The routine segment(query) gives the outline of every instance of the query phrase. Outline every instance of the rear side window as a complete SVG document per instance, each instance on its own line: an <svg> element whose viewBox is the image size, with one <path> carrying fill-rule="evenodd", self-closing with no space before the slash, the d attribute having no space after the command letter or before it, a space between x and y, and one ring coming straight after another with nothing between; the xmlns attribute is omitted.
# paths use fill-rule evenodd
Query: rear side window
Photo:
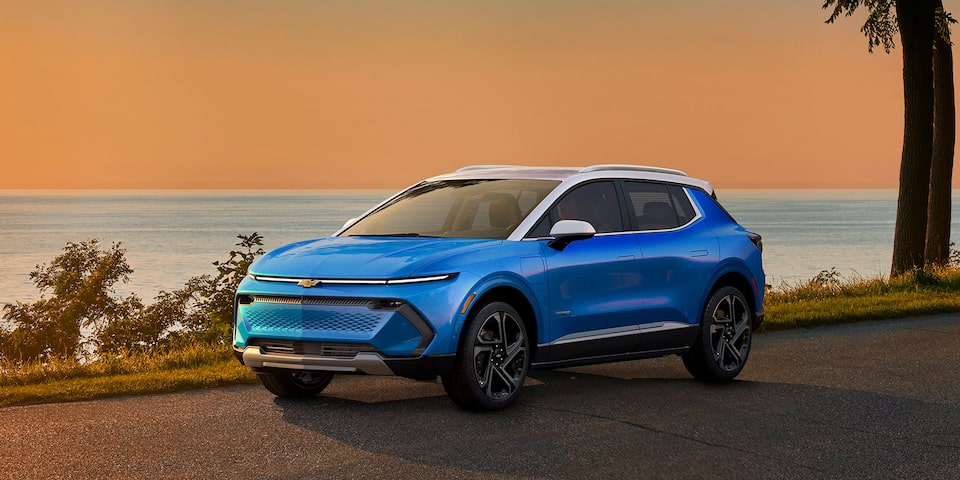
<svg viewBox="0 0 960 480"><path fill-rule="evenodd" d="M688 196L684 191L682 187L674 185L670 185L668 188L674 206L678 216L679 224L684 225L693 220L696 216L696 212L691 204Z"/></svg>
<svg viewBox="0 0 960 480"><path fill-rule="evenodd" d="M641 231L648 230L660 230L676 228L690 222L695 217L696 213L683 189L678 186L646 182L626 181L623 184L631 217L635 222L636 229Z"/></svg>

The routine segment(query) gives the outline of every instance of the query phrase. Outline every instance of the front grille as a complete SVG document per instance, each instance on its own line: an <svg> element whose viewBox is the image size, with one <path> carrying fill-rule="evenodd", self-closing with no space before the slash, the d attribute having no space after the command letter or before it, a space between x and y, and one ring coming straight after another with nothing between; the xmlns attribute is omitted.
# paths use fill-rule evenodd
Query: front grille
<svg viewBox="0 0 960 480"><path fill-rule="evenodd" d="M250 342L250 346L259 346L263 354L286 354L309 355L328 357L352 358L361 352L377 352L376 348L368 344L317 342L306 342L268 339L255 339Z"/></svg>
<svg viewBox="0 0 960 480"><path fill-rule="evenodd" d="M254 302L294 305L301 304L301 297L270 296L256 295L252 297Z"/></svg>
<svg viewBox="0 0 960 480"><path fill-rule="evenodd" d="M244 313L244 319L254 332L268 334L317 331L366 333L374 331L383 319L381 315L373 313L364 313L312 310L306 310L297 315L292 315L288 312L267 310L252 310Z"/></svg>
<svg viewBox="0 0 960 480"><path fill-rule="evenodd" d="M370 313L358 313L338 312L322 310L303 310L302 328L305 330L359 332L370 332L375 330L382 319L381 315Z"/></svg>
<svg viewBox="0 0 960 480"><path fill-rule="evenodd" d="M304 297L302 301L303 305L341 306L370 306L373 300L360 298L348 298L326 297Z"/></svg>
<svg viewBox="0 0 960 480"><path fill-rule="evenodd" d="M251 295L245 294L238 297L237 321L241 323L249 339L266 338L276 338L305 341L370 342L376 338L380 339L377 343L386 355L407 354L405 343L416 334L421 339L412 351L412 355L420 355L435 337L435 331L414 307L401 299L280 295ZM275 344L267 350L277 354L282 352L291 353L286 344ZM337 350L325 351L324 355L340 355ZM389 347L380 343L394 341L399 342ZM383 329L387 332L383 335L376 335ZM347 350L345 354L349 355L354 350Z"/></svg>
<svg viewBox="0 0 960 480"><path fill-rule="evenodd" d="M265 295L253 295L253 303L266 303L290 305L307 305L330 306L373 306L373 300L365 298L335 297L312 297Z"/></svg>

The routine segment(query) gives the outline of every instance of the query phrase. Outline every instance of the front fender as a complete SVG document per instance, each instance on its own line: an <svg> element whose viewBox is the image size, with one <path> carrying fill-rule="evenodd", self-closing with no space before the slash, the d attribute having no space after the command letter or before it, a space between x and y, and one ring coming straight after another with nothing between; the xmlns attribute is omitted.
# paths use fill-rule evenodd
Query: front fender
<svg viewBox="0 0 960 480"><path fill-rule="evenodd" d="M484 277L477 282L460 304L461 306L454 321L453 329L454 335L450 335L449 351L457 352L459 340L467 320L473 311L489 300L488 294L496 289L505 288L513 289L526 299L535 315L534 320L539 337L544 336L545 326L541 321L545 317L543 308L534 289L519 275L509 272L498 272Z"/></svg>

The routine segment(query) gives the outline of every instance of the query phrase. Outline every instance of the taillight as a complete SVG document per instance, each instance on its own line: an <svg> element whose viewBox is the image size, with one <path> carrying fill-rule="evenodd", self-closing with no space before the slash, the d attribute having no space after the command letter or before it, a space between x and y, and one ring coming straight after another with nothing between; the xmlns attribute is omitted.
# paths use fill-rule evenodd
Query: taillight
<svg viewBox="0 0 960 480"><path fill-rule="evenodd" d="M762 239L761 235L752 232L748 232L748 236L752 243L762 252L763 250Z"/></svg>

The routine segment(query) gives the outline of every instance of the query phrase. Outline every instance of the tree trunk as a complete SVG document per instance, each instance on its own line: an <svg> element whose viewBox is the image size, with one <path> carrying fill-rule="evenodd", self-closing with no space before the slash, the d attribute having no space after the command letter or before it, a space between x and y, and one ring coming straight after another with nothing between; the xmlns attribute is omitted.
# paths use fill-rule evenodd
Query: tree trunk
<svg viewBox="0 0 960 480"><path fill-rule="evenodd" d="M955 106L952 49L949 39L942 38L937 34L933 53L934 99L933 146L930 176L930 186L925 249L925 264L931 266L945 266L949 261L949 251L951 215L951 189L956 131ZM936 5L942 8L942 2L938 0Z"/></svg>
<svg viewBox="0 0 960 480"><path fill-rule="evenodd" d="M933 135L933 75L932 70L933 44L935 28L934 17L935 0L896 0L895 5L903 52L904 116L905 122L900 174L899 192L894 239L891 278L916 268L922 268L924 264L924 255Z"/></svg>

